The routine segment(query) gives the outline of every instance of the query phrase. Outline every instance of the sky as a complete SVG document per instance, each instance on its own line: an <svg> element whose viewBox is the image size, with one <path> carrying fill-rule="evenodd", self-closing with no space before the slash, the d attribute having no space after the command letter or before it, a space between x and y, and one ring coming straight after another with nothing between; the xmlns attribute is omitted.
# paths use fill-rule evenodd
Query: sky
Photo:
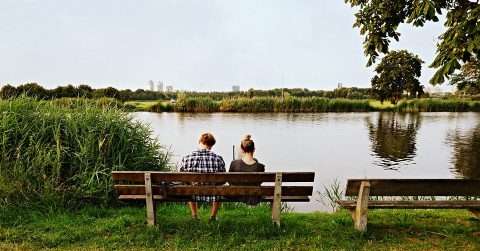
<svg viewBox="0 0 480 251"><path fill-rule="evenodd" d="M208 91L212 90L227 91L234 85L240 85L242 90L250 88L260 89L285 88L334 89L339 82L346 86L369 87L374 73L374 67L366 67L367 58L363 55L362 38L357 28L352 28L355 11L342 0L217 0L130 0L75 1L55 0L1 0L0 5L0 84L17 85L28 82L36 82L48 88L69 84L88 84L96 88L111 86L121 89L148 88L148 80L161 81L180 90ZM421 82L427 84L434 71L428 67L434 57L437 40L443 29L443 22L426 24L422 29L403 24L399 30L402 34L400 42L391 44L391 49L407 49L417 54L426 62L423 66Z"/></svg>

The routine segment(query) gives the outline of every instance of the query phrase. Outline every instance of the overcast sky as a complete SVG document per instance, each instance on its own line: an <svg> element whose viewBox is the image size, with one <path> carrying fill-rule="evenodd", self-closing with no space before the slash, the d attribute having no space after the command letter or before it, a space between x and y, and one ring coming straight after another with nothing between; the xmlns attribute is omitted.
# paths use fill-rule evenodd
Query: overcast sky
<svg viewBox="0 0 480 251"><path fill-rule="evenodd" d="M185 0L122 1L118 0L103 1L83 0L79 1L51 0L1 0L0 5L0 84L18 84L35 81L49 88L67 84L88 84L95 87L112 86L123 89L147 88L148 80L160 80L172 85L177 89L202 90L230 90L232 85L237 84L243 89L253 88L266 89L278 87L303 87L311 89L332 89L340 82L347 86L369 87L374 68L367 68L359 30L351 27L354 21L353 10L341 0L239 0L235 1ZM393 48L405 48L419 55L426 63L423 68L421 81L426 84L434 72L427 66L433 59L438 35L443 31L442 22L415 29L406 25L401 27L401 43L393 43Z"/></svg>

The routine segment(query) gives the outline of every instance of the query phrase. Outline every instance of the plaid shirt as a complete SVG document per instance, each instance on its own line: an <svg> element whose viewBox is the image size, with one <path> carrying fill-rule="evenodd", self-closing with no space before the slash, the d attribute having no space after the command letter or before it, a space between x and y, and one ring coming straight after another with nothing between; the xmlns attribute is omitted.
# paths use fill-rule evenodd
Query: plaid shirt
<svg viewBox="0 0 480 251"><path fill-rule="evenodd" d="M211 151L206 149L200 149L193 152L183 157L180 163L179 171L184 172L212 173L221 172L226 172L225 163L222 157ZM213 201L217 201L221 198L218 196L194 196L194 201L203 201L208 202Z"/></svg>

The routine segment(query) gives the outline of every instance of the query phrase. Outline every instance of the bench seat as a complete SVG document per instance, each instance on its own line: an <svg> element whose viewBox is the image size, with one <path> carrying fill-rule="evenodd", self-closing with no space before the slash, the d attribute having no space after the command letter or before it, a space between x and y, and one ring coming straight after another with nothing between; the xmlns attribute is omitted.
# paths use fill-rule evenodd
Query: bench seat
<svg viewBox="0 0 480 251"><path fill-rule="evenodd" d="M375 209L480 209L480 200L461 201L455 200L431 200L427 201L423 200L415 201L396 201L368 200L368 208ZM340 200L336 202L342 207L346 209L353 210L357 207L357 201L351 200Z"/></svg>
<svg viewBox="0 0 480 251"><path fill-rule="evenodd" d="M281 202L308 202L313 192L312 184L315 174L311 172L279 172L275 173L267 172L221 173L197 173L175 172L133 171L113 171L112 176L114 187L120 200L142 200L146 202L147 220L148 225L155 225L156 218L155 208L156 202L191 202L194 196L220 196L220 201L227 202L242 202L251 197L260 198L260 201L272 203L272 221L279 226L280 220ZM257 184L255 185L244 185L246 184ZM266 184L273 183L273 185Z"/></svg>
<svg viewBox="0 0 480 251"><path fill-rule="evenodd" d="M348 179L345 196L350 197L356 197L356 200L340 200L336 202L341 206L351 211L355 228L360 231L366 231L368 209L466 209L471 211L475 216L480 218L480 200L475 200L471 198L480 197L480 180L470 179ZM447 196L453 198L449 200L370 200L370 196L383 197L406 197L411 196L419 198L423 196L432 197L439 196L443 197Z"/></svg>

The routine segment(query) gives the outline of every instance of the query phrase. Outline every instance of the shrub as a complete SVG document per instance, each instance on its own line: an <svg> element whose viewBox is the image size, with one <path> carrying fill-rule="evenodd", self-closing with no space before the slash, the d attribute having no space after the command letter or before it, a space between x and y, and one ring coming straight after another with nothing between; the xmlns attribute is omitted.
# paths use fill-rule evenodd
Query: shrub
<svg viewBox="0 0 480 251"><path fill-rule="evenodd" d="M127 113L107 105L100 107L88 100L82 99L72 100L70 104L66 100L46 101L38 101L24 97L10 100L0 100L0 184L0 204L12 204L35 203L46 205L76 206L85 201L104 203L113 198L111 170L165 170L168 160L158 141L151 137L151 130L139 122L134 121Z"/></svg>

